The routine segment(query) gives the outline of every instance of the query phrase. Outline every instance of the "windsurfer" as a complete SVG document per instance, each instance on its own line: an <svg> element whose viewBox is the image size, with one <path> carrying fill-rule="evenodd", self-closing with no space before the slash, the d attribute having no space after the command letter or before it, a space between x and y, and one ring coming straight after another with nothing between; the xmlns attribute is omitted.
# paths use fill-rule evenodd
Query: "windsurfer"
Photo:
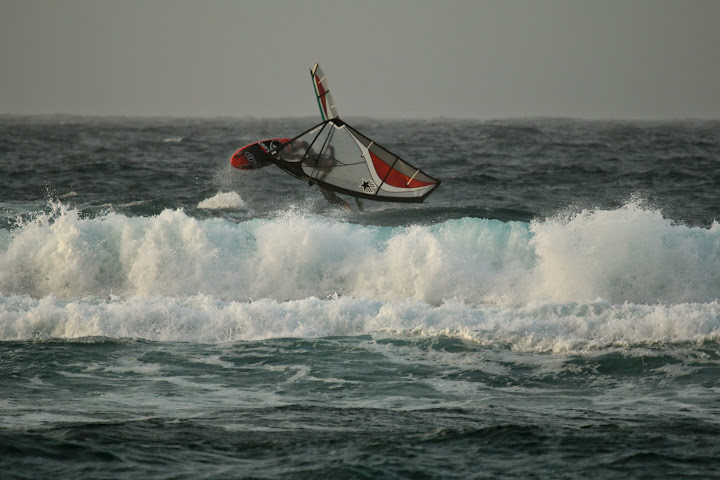
<svg viewBox="0 0 720 480"><path fill-rule="evenodd" d="M293 160L301 160L304 165L313 168L313 179L308 183L311 185L315 184L314 180L322 180L326 177L333 167L337 166L337 161L334 153L335 149L333 145L328 145L321 154L317 154L307 142L301 141L295 150ZM352 206L345 200L341 198L333 191L319 184L317 184L324 198L332 205L341 206L352 213ZM356 204L359 211L363 211L363 206L361 200L356 197Z"/></svg>
<svg viewBox="0 0 720 480"><path fill-rule="evenodd" d="M306 141L300 140L295 144L283 151L283 160L293 162L302 161L302 164L308 167L312 167L315 175L309 181L309 185L317 185L325 199L332 205L341 206L347 210L352 212L352 208L348 201L342 199L333 191L319 184L315 183L316 178L322 180L337 163L334 157L334 147L330 146L325 150L324 154L318 155ZM363 206L361 200L356 198L356 204L359 211L363 211Z"/></svg>

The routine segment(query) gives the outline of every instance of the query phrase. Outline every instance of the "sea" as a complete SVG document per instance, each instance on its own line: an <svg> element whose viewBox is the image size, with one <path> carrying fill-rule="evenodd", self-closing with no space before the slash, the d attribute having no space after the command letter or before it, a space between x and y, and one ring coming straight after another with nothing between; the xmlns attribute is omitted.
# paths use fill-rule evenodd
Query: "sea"
<svg viewBox="0 0 720 480"><path fill-rule="evenodd" d="M647 479L720 478L720 121L594 121L549 118L489 120L347 118L348 123L443 183L423 204L366 202L350 211L328 204L318 190L272 166L250 172L233 169L229 158L240 146L267 138L292 137L318 123L318 118L151 118L0 115L0 473L3 479L353 479L642 478Z"/></svg>

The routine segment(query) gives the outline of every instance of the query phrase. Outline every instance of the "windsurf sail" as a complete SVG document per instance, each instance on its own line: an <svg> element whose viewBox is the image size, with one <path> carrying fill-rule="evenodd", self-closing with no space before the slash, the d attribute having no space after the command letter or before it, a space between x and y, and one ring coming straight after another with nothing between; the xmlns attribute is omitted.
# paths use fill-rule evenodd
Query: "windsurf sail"
<svg viewBox="0 0 720 480"><path fill-rule="evenodd" d="M381 201L421 203L441 182L431 177L359 132L339 118L331 118L306 131L270 152L279 167L292 175L331 190L356 197Z"/></svg>
<svg viewBox="0 0 720 480"><path fill-rule="evenodd" d="M326 77L320 66L316 63L311 70L311 75L318 105L320 109L323 122L338 117L337 109L333 98L330 91Z"/></svg>

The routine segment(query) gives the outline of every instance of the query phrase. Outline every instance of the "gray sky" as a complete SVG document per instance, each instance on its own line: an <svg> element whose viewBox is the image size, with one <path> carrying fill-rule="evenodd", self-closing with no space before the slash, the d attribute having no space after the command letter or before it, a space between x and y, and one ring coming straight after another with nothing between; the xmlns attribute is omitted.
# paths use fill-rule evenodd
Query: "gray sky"
<svg viewBox="0 0 720 480"><path fill-rule="evenodd" d="M318 114L307 69L316 61L324 67L341 116L497 118L547 116L644 119L720 118L720 1L712 0L542 0L347 1L343 0L226 1L138 0L0 0L0 114L79 114L278 117Z"/></svg>

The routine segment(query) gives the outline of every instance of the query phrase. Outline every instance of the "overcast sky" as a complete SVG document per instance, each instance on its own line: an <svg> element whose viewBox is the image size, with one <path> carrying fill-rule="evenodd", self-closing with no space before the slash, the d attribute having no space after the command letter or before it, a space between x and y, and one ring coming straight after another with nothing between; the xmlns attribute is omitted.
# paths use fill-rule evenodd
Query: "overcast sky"
<svg viewBox="0 0 720 480"><path fill-rule="evenodd" d="M0 114L100 114L142 116L244 116L267 117L317 115L308 69L317 60L326 72L341 115L409 118L450 117L483 119L546 116L641 119L720 118L720 0L529 0L355 1L335 0L235 1L131 0L0 0Z"/></svg>

